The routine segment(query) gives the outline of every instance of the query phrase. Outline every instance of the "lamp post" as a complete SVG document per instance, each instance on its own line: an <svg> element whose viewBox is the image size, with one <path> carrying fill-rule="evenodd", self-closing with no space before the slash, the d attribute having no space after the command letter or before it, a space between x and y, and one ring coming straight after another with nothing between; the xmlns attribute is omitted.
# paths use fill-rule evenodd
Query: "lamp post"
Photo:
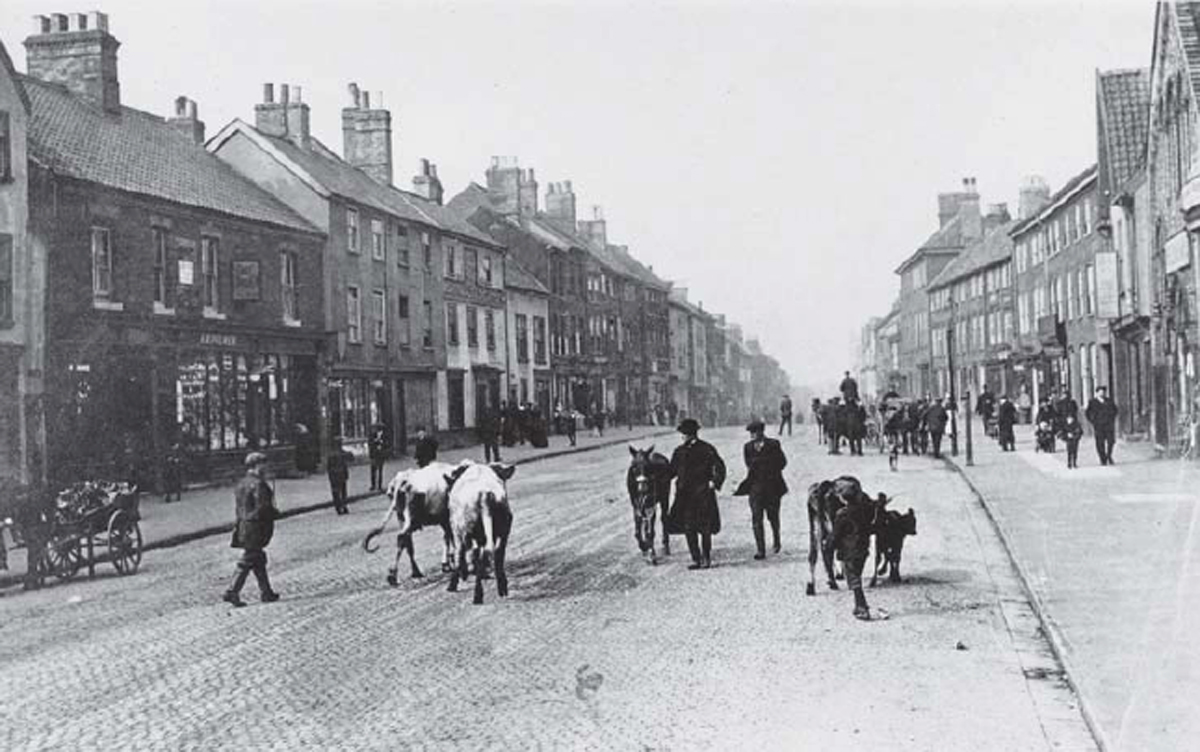
<svg viewBox="0 0 1200 752"><path fill-rule="evenodd" d="M971 391L968 389L965 394L965 402L966 408L965 413L966 435L966 466L973 466L972 423L972 408Z"/></svg>
<svg viewBox="0 0 1200 752"><path fill-rule="evenodd" d="M950 391L951 457L958 457L958 441L956 416L957 410L955 369L954 362L954 335L956 320L957 304L952 296L950 301L951 311L950 325L946 330L947 365Z"/></svg>

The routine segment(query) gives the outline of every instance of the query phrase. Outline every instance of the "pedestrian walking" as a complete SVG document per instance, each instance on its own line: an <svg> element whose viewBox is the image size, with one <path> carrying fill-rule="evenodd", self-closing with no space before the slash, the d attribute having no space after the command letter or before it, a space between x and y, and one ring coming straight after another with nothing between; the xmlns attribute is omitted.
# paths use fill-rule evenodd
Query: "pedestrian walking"
<svg viewBox="0 0 1200 752"><path fill-rule="evenodd" d="M924 412L923 421L928 431L932 446L933 457L940 458L940 449L943 436L948 417L946 410L943 406L941 398L937 398Z"/></svg>
<svg viewBox="0 0 1200 752"><path fill-rule="evenodd" d="M488 407L482 414L478 430L480 440L484 447L485 463L500 462L501 458L499 447L500 443L499 429L500 419L499 412L493 407Z"/></svg>
<svg viewBox="0 0 1200 752"><path fill-rule="evenodd" d="M424 468L432 462L436 460L439 447L437 439L433 437L427 436L423 426L418 426L416 430L416 440L414 450L414 458L417 464L418 468Z"/></svg>
<svg viewBox="0 0 1200 752"><path fill-rule="evenodd" d="M782 473L788 462L779 442L765 437L765 424L756 418L745 427L752 437L744 446L743 455L748 474L734 492L734 496L747 496L751 515L752 526L756 547L755 560L766 559L765 533L763 519L764 513L774 533L772 551L778 554L781 548L779 511L782 498L789 491Z"/></svg>
<svg viewBox="0 0 1200 752"><path fill-rule="evenodd" d="M866 434L866 424L867 414L865 408L857 402L849 402L844 406L845 424L845 433L847 437L849 451L852 456L863 456L863 440Z"/></svg>
<svg viewBox="0 0 1200 752"><path fill-rule="evenodd" d="M863 589L862 574L869 552L869 544L875 513L873 506L875 502L864 494L850 495L846 505L836 513L832 533L825 543L835 551L837 559L843 561L843 571L847 587L852 590L854 597L853 617L866 622L872 618Z"/></svg>
<svg viewBox="0 0 1200 752"><path fill-rule="evenodd" d="M1068 468L1076 468L1078 460L1078 449L1080 440L1083 434L1083 429L1076 418L1071 416L1067 416L1064 423L1064 427L1061 435L1066 445L1067 453L1067 464Z"/></svg>
<svg viewBox="0 0 1200 752"><path fill-rule="evenodd" d="M789 395L784 395L779 408L780 418L779 435L782 437L785 425L787 427L787 431L789 438L792 434L792 417L793 409L792 402Z"/></svg>
<svg viewBox="0 0 1200 752"><path fill-rule="evenodd" d="M726 466L715 448L698 437L700 426L696 420L686 417L676 429L684 436L684 442L673 451L670 467L670 477L675 479L675 498L667 518L667 534L685 534L693 562L688 569L711 568L711 537L719 533L721 526L717 494L725 480Z"/></svg>
<svg viewBox="0 0 1200 752"><path fill-rule="evenodd" d="M1097 453L1102 465L1113 465L1112 453L1115 442L1115 426L1119 411L1115 402L1108 396L1106 387L1100 386L1095 391L1095 395L1089 402L1085 411L1085 415L1093 427Z"/></svg>
<svg viewBox="0 0 1200 752"><path fill-rule="evenodd" d="M339 515L348 514L347 501L347 486L349 475L349 468L354 456L344 449L341 437L335 437L326 462L327 475L330 485L332 499L336 513Z"/></svg>
<svg viewBox="0 0 1200 752"><path fill-rule="evenodd" d="M368 439L368 448L370 464L370 491L383 490L383 469L385 461L389 454L390 443L386 427L381 424L375 424Z"/></svg>
<svg viewBox="0 0 1200 752"><path fill-rule="evenodd" d="M175 501L181 501L183 485L183 455L184 451L180 443L176 440L168 450L164 459L164 474L165 493L164 502L171 503L173 495Z"/></svg>
<svg viewBox="0 0 1200 752"><path fill-rule="evenodd" d="M1067 417L1073 417L1078 423L1079 417L1079 410L1077 402L1071 396L1069 391L1065 388L1061 390L1059 398L1054 406L1055 411L1058 421L1058 427L1060 432L1065 423Z"/></svg>
<svg viewBox="0 0 1200 752"><path fill-rule="evenodd" d="M257 581L262 602L267 603L279 600L280 596L272 587L268 575L266 550L273 536L275 521L279 515L272 487L267 481L271 476L267 455L254 451L245 458L246 474L235 487L235 504L236 522L230 547L242 549L242 554L236 566L236 572L230 585L223 595L223 600L237 607L247 605L241 600L240 592L249 574L253 573Z"/></svg>
<svg viewBox="0 0 1200 752"><path fill-rule="evenodd" d="M844 377L839 386L839 390L841 393L843 402L848 403L853 400L857 402L859 398L858 387L857 382L851 376L849 371L845 371Z"/></svg>
<svg viewBox="0 0 1200 752"><path fill-rule="evenodd" d="M1015 451L1015 441L1014 426L1017 420L1017 407L1008 399L1007 395L1003 395L1000 400L997 416L998 438L1003 451Z"/></svg>

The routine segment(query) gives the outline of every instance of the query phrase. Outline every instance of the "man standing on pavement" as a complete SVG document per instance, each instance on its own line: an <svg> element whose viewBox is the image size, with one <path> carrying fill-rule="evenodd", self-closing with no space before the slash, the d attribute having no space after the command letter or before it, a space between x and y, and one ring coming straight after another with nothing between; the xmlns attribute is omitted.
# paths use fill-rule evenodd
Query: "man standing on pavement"
<svg viewBox="0 0 1200 752"><path fill-rule="evenodd" d="M327 459L327 475L329 480L332 500L337 514L342 515L348 513L347 502L347 486L349 475L349 467L353 459L353 455L344 449L341 438L336 436Z"/></svg>
<svg viewBox="0 0 1200 752"><path fill-rule="evenodd" d="M1092 425L1095 436L1096 447L1098 456L1102 465L1108 465L1113 464L1112 453L1115 441L1115 424L1118 414L1118 408L1114 401L1108 397L1106 387L1102 386L1096 388L1095 396L1090 400L1085 412L1087 418Z"/></svg>
<svg viewBox="0 0 1200 752"><path fill-rule="evenodd" d="M748 495L756 547L755 561L766 559L765 535L763 517L765 513L773 531L773 552L777 554L781 550L779 513L781 498L789 491L783 476L787 460L778 441L765 437L765 424L760 420L754 419L746 426L752 437L745 445L743 453L748 475L734 492L735 496Z"/></svg>
<svg viewBox="0 0 1200 752"><path fill-rule="evenodd" d="M439 446L436 438L427 436L423 426L418 426L416 430L416 440L414 450L414 458L417 464L418 468L424 468L432 462L436 460Z"/></svg>
<svg viewBox="0 0 1200 752"><path fill-rule="evenodd" d="M948 417L941 398L937 398L925 411L923 418L932 440L933 456L940 459L940 447Z"/></svg>
<svg viewBox="0 0 1200 752"><path fill-rule="evenodd" d="M843 402L848 404L852 401L857 402L859 398L858 387L857 383L851 376L849 371L844 371L844 378L840 384L839 389L842 395Z"/></svg>
<svg viewBox="0 0 1200 752"><path fill-rule="evenodd" d="M370 481L370 491L383 490L383 466L388 454L389 444L386 427L381 424L375 424L368 439L368 448L371 474Z"/></svg>
<svg viewBox="0 0 1200 752"><path fill-rule="evenodd" d="M485 457L485 463L501 462L499 447L499 427L500 419L495 407L487 407L483 412L478 430L480 440L484 447Z"/></svg>
<svg viewBox="0 0 1200 752"><path fill-rule="evenodd" d="M793 411L792 402L789 395L784 395L779 407L780 417L779 436L783 435L784 426L786 425L789 438L792 434L792 415Z"/></svg>
<svg viewBox="0 0 1200 752"><path fill-rule="evenodd" d="M233 580L223 596L224 601L238 607L246 605L240 598L240 592L249 574L253 571L259 587L261 600L265 603L277 601L280 596L271 586L267 571L267 556L265 551L273 536L275 519L279 516L275 505L272 487L267 483L270 473L266 455L259 452L252 452L245 458L246 474L235 487L235 498L236 526L232 535L231 547L242 549L243 553L237 564L237 570Z"/></svg>
<svg viewBox="0 0 1200 752"><path fill-rule="evenodd" d="M997 418L998 426L998 438L1003 451L1015 451L1015 443L1014 426L1017 420L1017 413L1016 406L1008 399L1007 395L1002 395L999 405Z"/></svg>
<svg viewBox="0 0 1200 752"><path fill-rule="evenodd" d="M688 568L693 570L711 568L711 536L719 533L721 524L717 498L717 492L725 480L726 466L714 447L698 438L700 426L696 420L686 417L676 429L684 436L684 441L673 453L670 465L670 476L676 480L675 499L667 518L667 533L672 534L685 534L693 562Z"/></svg>

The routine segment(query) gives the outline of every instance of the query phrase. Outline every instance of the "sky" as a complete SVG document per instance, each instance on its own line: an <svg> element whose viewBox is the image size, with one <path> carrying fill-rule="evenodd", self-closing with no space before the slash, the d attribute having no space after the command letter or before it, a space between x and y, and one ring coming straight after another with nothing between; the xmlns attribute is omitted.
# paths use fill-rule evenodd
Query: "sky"
<svg viewBox="0 0 1200 752"><path fill-rule="evenodd" d="M483 177L492 155L517 156L545 188L550 181L572 180L582 219L602 205L611 242L624 244L661 276L689 289L689 299L740 324L780 361L797 385L829 385L853 365L861 327L870 316L886 314L899 286L893 270L937 228L937 193L958 190L964 177L975 177L983 204L1006 202L1015 214L1020 179L1039 174L1055 189L1096 160L1094 71L1149 66L1155 6L1149 2L802 2L502 2L319 0L215 0L208 2L93 0L86 5L5 0L0 5L0 39L21 71L34 14L104 11L118 40L122 102L166 116L179 94L195 99L210 136L235 117L251 122L265 82L300 85L310 106L313 134L340 152L340 119L350 81L378 96L393 115L396 184L408 188L422 156L436 163L448 197Z"/></svg>

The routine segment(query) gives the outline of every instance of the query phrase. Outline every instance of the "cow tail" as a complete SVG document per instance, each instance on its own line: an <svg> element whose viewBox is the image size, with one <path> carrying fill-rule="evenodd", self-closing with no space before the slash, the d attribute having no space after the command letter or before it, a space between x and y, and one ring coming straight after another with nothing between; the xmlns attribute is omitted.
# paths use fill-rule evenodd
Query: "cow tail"
<svg viewBox="0 0 1200 752"><path fill-rule="evenodd" d="M482 499L481 519L485 541L485 554L489 559L493 556L495 549L495 540L494 529L493 508L496 500L493 492L487 492Z"/></svg>

